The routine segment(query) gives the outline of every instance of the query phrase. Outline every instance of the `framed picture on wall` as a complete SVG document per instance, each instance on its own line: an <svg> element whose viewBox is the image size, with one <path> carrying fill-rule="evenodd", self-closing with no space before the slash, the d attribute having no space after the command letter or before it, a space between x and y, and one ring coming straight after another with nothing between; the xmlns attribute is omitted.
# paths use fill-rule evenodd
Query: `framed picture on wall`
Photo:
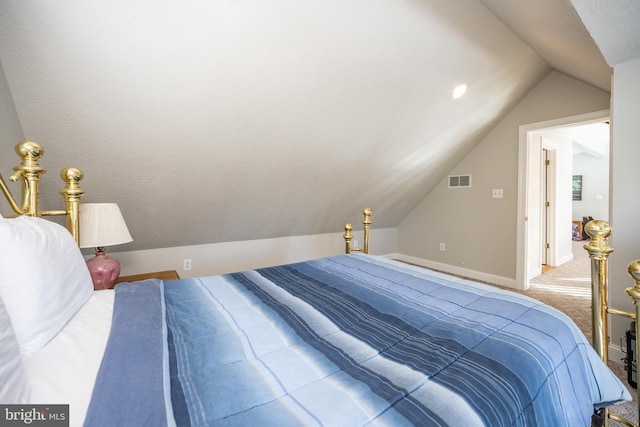
<svg viewBox="0 0 640 427"><path fill-rule="evenodd" d="M582 198L582 175L573 175L572 184L572 200L575 201L580 201Z"/></svg>

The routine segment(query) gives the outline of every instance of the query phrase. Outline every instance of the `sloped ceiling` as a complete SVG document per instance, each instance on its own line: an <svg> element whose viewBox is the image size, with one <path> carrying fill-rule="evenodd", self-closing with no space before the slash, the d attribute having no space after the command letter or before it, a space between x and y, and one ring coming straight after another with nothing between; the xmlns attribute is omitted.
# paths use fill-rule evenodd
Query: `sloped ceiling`
<svg viewBox="0 0 640 427"><path fill-rule="evenodd" d="M554 69L606 91L611 91L611 70L576 11L569 0L547 0L525 1L499 0L478 0L488 8L516 34L538 53Z"/></svg>
<svg viewBox="0 0 640 427"><path fill-rule="evenodd" d="M120 251L339 231L346 220L359 221L362 207L374 208L376 227L396 226L524 94L554 68L599 87L608 89L607 68L602 56L592 58L586 74L582 61L561 61L569 45L553 53L543 47L549 43L521 40L513 7L506 1L457 0L383 1L191 0L179 2L167 0L64 2L49 0L4 0L0 5L0 57L26 138L43 143L46 153L42 164L50 171L43 182L43 206L49 209L59 206L57 172L70 164L85 170L86 202L118 202L135 240ZM573 12L566 15L571 31L578 29L580 49L593 50L593 43ZM527 0L528 9L551 7L565 14L569 2ZM467 84L467 93L460 99L451 98L455 86Z"/></svg>

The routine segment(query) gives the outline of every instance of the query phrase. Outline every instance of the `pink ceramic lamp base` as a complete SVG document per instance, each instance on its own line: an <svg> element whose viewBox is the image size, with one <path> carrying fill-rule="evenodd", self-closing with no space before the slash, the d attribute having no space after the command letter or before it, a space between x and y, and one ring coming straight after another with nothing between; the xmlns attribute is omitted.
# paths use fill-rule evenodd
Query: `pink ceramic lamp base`
<svg viewBox="0 0 640 427"><path fill-rule="evenodd" d="M87 260L87 264L94 286L94 290L112 289L115 282L119 276L120 272L120 263L115 259L107 256L103 250L99 250L97 249L95 253L95 257Z"/></svg>

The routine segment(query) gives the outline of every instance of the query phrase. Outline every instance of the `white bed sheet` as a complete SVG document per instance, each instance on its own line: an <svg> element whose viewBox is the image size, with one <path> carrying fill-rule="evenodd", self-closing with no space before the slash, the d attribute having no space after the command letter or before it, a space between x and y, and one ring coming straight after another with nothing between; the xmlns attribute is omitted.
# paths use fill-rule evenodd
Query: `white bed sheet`
<svg viewBox="0 0 640 427"><path fill-rule="evenodd" d="M82 426L91 397L93 387L106 345L111 326L114 298L114 290L103 290L94 292L90 298L59 333L44 347L37 352L23 358L26 374L31 386L30 404L70 404L70 426Z"/></svg>

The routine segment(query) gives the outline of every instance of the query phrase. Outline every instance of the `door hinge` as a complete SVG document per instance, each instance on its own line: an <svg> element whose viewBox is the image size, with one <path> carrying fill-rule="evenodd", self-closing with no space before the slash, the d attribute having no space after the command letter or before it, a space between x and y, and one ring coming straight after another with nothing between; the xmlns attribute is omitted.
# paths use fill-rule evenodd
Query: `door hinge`
<svg viewBox="0 0 640 427"><path fill-rule="evenodd" d="M546 243L545 246L546 249L549 249L550 248L550 244L548 243Z"/></svg>

